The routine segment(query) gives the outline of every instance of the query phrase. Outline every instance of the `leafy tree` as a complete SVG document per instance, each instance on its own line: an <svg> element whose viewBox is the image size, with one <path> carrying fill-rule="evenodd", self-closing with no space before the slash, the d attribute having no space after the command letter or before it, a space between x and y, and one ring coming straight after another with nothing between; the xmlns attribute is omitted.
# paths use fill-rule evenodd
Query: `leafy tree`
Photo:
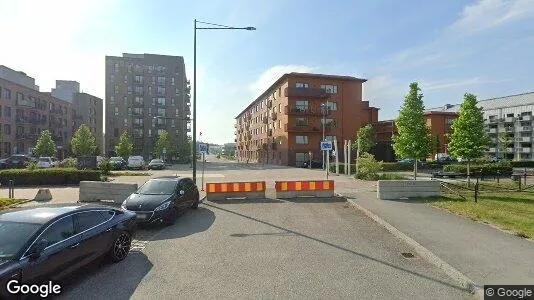
<svg viewBox="0 0 534 300"><path fill-rule="evenodd" d="M431 147L433 156L437 155L441 150L441 146L438 135L434 135L436 136L432 136Z"/></svg>
<svg viewBox="0 0 534 300"><path fill-rule="evenodd" d="M501 131L503 132L499 132L497 140L498 144L498 154L500 158L504 158L506 152L508 141L508 137L506 133L507 132Z"/></svg>
<svg viewBox="0 0 534 300"><path fill-rule="evenodd" d="M56 145L49 130L43 130L40 135L39 139L37 141L34 149L33 150L33 155L39 157L43 156L46 157L53 157L55 156L57 152Z"/></svg>
<svg viewBox="0 0 534 300"><path fill-rule="evenodd" d="M485 150L488 146L490 141L484 129L484 121L482 107L477 106L478 102L476 96L472 94L466 93L464 96L464 100L460 107L458 118L452 123L452 133L450 136L449 150L454 156L467 160L467 170L468 186L470 183L470 161L483 156Z"/></svg>
<svg viewBox="0 0 534 300"><path fill-rule="evenodd" d="M378 172L382 170L383 166L383 162L376 161L375 157L371 154L364 152L360 156L357 160L357 164L359 165L359 172L354 176L359 179L370 180L377 180L379 176L378 177Z"/></svg>
<svg viewBox="0 0 534 300"><path fill-rule="evenodd" d="M190 138L189 137L180 143L179 143L177 147L177 155L181 161L185 162L189 162L191 154L192 142Z"/></svg>
<svg viewBox="0 0 534 300"><path fill-rule="evenodd" d="M157 140L156 143L154 151L156 156L161 157L165 156L166 157L173 157L175 153L175 151L174 146L170 137L167 131L163 130L159 135ZM164 156L163 150L165 149L166 150L166 154Z"/></svg>
<svg viewBox="0 0 534 300"><path fill-rule="evenodd" d="M376 144L374 140L373 133L373 129L371 124L367 124L359 129L356 136L355 141L352 145L352 149L353 151L357 151L358 145L358 141L359 139L360 150L360 154L365 152L369 152L375 145Z"/></svg>
<svg viewBox="0 0 534 300"><path fill-rule="evenodd" d="M133 150L133 143L132 143L128 134L125 130L121 135L117 144L115 147L115 151L118 156L125 158L129 157L132 154Z"/></svg>
<svg viewBox="0 0 534 300"><path fill-rule="evenodd" d="M100 145L96 145L96 147L93 155L96 155L97 156L101 154L101 150L99 146Z"/></svg>
<svg viewBox="0 0 534 300"><path fill-rule="evenodd" d="M75 156L84 156L91 155L95 152L96 146L96 139L92 133L90 128L87 124L82 124L78 129L73 136L71 140L72 151Z"/></svg>
<svg viewBox="0 0 534 300"><path fill-rule="evenodd" d="M423 96L417 82L410 83L410 91L406 96L398 117L396 121L396 126L399 133L393 136L393 147L397 156L406 159L414 159L414 180L417 180L417 164L418 160L426 158L430 151L430 140L431 136L424 118L424 109Z"/></svg>

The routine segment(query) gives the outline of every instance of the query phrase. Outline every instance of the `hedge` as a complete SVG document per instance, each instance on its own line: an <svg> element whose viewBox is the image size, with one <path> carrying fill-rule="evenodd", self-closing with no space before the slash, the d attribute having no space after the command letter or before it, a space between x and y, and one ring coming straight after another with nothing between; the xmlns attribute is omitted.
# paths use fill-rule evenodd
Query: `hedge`
<svg viewBox="0 0 534 300"><path fill-rule="evenodd" d="M16 169L0 170L0 185L8 186L9 180L14 180L14 184L18 186L27 185L54 185L75 184L79 184L80 181L100 181L101 172L97 170L88 170L66 169L53 168L49 169L38 169L34 170L24 169Z"/></svg>
<svg viewBox="0 0 534 300"><path fill-rule="evenodd" d="M383 169L381 169L385 172L394 171L413 171L413 164L400 163L392 162L387 162L383 163ZM419 166L421 165L420 163Z"/></svg>
<svg viewBox="0 0 534 300"><path fill-rule="evenodd" d="M351 174L355 174L356 170L356 166L355 164L351 164L350 166ZM339 163L339 172L342 174L344 174L344 164ZM336 168L335 164L331 164L330 167L330 171L331 173L335 173L336 172Z"/></svg>
<svg viewBox="0 0 534 300"><path fill-rule="evenodd" d="M534 168L534 161L511 161L510 163L512 167L517 168Z"/></svg>
<svg viewBox="0 0 534 300"><path fill-rule="evenodd" d="M487 163L489 164L475 165L470 165L470 173L473 174L477 173L481 173L485 175L510 175L514 172L511 164L507 163ZM467 174L467 164L453 164L444 166L443 171L446 172L451 172L458 173Z"/></svg>

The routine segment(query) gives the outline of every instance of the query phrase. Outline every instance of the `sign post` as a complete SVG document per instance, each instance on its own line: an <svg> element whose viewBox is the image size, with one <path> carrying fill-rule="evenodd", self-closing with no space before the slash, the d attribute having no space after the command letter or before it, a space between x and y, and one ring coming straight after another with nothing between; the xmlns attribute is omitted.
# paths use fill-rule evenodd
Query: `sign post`
<svg viewBox="0 0 534 300"><path fill-rule="evenodd" d="M330 152L328 152L332 150L332 142L330 141L322 141L320 145L321 149L325 155L324 155L326 158L326 179L328 179L329 174L329 170Z"/></svg>
<svg viewBox="0 0 534 300"><path fill-rule="evenodd" d="M164 148L162 150L163 156L163 160L165 164L166 161L166 156L167 150L168 149Z"/></svg>
<svg viewBox="0 0 534 300"><path fill-rule="evenodd" d="M204 179L205 161L205 154L207 153L208 145L203 143L199 143L199 151L202 155L202 166L201 185L201 191L204 191Z"/></svg>

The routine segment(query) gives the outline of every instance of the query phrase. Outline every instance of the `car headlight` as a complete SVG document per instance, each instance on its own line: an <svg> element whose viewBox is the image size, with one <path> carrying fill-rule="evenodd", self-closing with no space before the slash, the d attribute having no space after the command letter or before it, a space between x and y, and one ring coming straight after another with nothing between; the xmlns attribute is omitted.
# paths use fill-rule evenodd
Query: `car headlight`
<svg viewBox="0 0 534 300"><path fill-rule="evenodd" d="M121 203L121 208L127 210L126 205L127 201L123 201L122 205Z"/></svg>
<svg viewBox="0 0 534 300"><path fill-rule="evenodd" d="M169 201L162 203L162 204L157 207L156 207L155 211L160 211L168 209L171 203L171 201Z"/></svg>

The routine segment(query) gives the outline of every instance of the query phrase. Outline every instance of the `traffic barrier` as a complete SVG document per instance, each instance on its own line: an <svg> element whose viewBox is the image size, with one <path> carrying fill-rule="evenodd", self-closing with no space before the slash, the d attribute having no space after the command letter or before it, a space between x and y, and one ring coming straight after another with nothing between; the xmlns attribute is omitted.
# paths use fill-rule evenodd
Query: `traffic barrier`
<svg viewBox="0 0 534 300"><path fill-rule="evenodd" d="M377 198L384 200L396 200L404 198L411 198L440 196L441 185L440 181L432 180L433 181L419 180L379 180L377 187Z"/></svg>
<svg viewBox="0 0 534 300"><path fill-rule="evenodd" d="M39 189L34 199L34 201L48 201L52 200L52 195L49 189Z"/></svg>
<svg viewBox="0 0 534 300"><path fill-rule="evenodd" d="M318 180L316 181L275 181L276 198L284 199L300 197L318 197L325 198L334 196L334 180Z"/></svg>
<svg viewBox="0 0 534 300"><path fill-rule="evenodd" d="M116 203L121 203L139 188L137 184L119 183L104 182L92 181L81 181L79 187L79 202L95 202L103 200L112 200Z"/></svg>
<svg viewBox="0 0 534 300"><path fill-rule="evenodd" d="M260 182L241 182L219 183L206 183L206 198L208 201L217 200L225 200L229 198L236 198L259 199L265 199L266 184L264 180Z"/></svg>

